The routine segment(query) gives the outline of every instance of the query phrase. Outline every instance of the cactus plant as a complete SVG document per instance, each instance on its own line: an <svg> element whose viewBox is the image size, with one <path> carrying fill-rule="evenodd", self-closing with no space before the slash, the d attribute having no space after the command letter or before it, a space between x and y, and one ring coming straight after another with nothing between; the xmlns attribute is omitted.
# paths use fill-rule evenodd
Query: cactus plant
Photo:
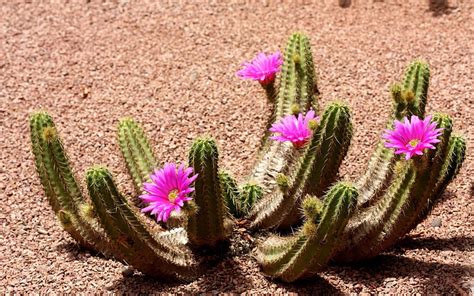
<svg viewBox="0 0 474 296"><path fill-rule="evenodd" d="M127 263L145 274L162 279L188 280L198 275L204 264L200 248L216 250L228 243L233 221L229 214L249 220L251 229L298 229L295 234L283 236L262 231L263 241L257 246L255 256L265 274L289 282L311 276L320 271L330 262L351 262L371 258L390 247L423 220L440 200L445 188L458 172L465 158L466 140L453 132L453 123L448 115L437 113L432 117L424 117L430 74L428 64L418 59L410 64L401 83L394 83L390 90L394 106L387 123L387 132L377 145L364 174L354 183L338 180L339 167L348 151L353 131L349 106L339 101L329 103L318 121L314 113L318 111L318 92L309 39L300 32L290 36L285 52L279 84L275 80L279 54L271 55L275 62L263 78L259 73L241 74L257 77L274 109L268 127L263 136L260 155L248 180L240 187L230 173L219 169L217 144L212 138L196 138L189 152L189 168L166 163L161 170L142 128L131 118L122 119L118 126L118 143L139 198L129 198L120 193L110 172L105 167L95 166L86 171L86 181L90 200L83 195L72 170L52 118L45 111L33 114L30 121L32 149L38 174L49 202L61 225L80 245ZM401 144L395 135L419 133ZM141 212L149 212L157 217L157 223ZM290 129L287 135L271 136L271 132L283 133ZM163 183L175 186L164 191ZM396 152L386 147L398 147ZM428 135L423 140L418 134ZM262 69L253 65L256 72Z"/></svg>
<svg viewBox="0 0 474 296"><path fill-rule="evenodd" d="M256 256L264 272L273 277L277 277L285 281L291 281L308 276L316 265L321 269L328 261L345 262L358 261L374 257L391 246L423 220L439 200L443 190L458 172L464 159L466 146L465 141L461 136L452 135L452 121L449 116L438 113L433 117L433 121L442 131L436 149L408 161L402 159L386 146L384 139L379 142L366 170L353 189L358 197L353 203L354 213L341 222L334 221L333 227L340 227L340 232L330 238L335 238L326 257L322 258L318 252L314 251L305 257L299 253L307 244L305 233L318 229L310 223L313 216L320 217L322 205L315 197L306 198L303 207L306 221L297 234L285 237L271 236L259 246ZM428 64L417 59L408 66L403 82L392 85L391 90L394 106L386 127L392 129L394 120L400 120L405 117L424 115L427 99L428 83L430 74ZM261 218L263 210L258 203L251 213L259 213L249 217L255 219L252 225L265 228L281 225L284 220L280 218L287 210L288 204L297 199L291 189L292 179L281 174L273 179L287 195L283 198L266 199L275 203L271 206L266 206L270 214L266 217L278 217L276 223L269 224L261 223L266 220ZM308 178L309 185L299 195L311 193L321 198L321 193L310 191L311 186L317 187L318 178ZM297 269L289 269L299 257L301 261ZM297 226L297 220L292 220L286 226ZM314 240L322 240L328 237L315 235ZM330 160L337 159L341 154L332 154ZM316 132L308 145L312 145ZM301 182L305 179L299 176L297 180ZM286 205L278 208L278 202ZM325 123L324 114L320 125ZM324 204L328 197L323 196ZM351 122L347 120L346 127Z"/></svg>
<svg viewBox="0 0 474 296"><path fill-rule="evenodd" d="M50 204L64 229L83 247L94 250L132 265L136 269L148 275L165 279L187 280L197 275L199 258L195 258L188 246L188 234L182 227L174 228L172 223L164 228L140 213L136 203L125 198L118 190L109 171L102 167L93 167L87 171L86 178L90 201L83 196L75 178L52 118L46 112L38 112L31 116L30 124L32 145L38 174ZM207 221L207 229L222 229L222 233L217 240L210 241L212 245L227 238L230 220L226 218L227 213L224 208L220 181L217 177L217 148L214 141L198 139L193 146L190 159L201 175L194 198L200 207L200 219L195 219L193 211L187 210L189 223L180 224L190 227L197 221L203 221L212 216L219 221ZM120 121L118 131L119 144L133 180L138 190L142 191L142 184L147 181L156 161L151 151L149 142L140 126L129 117ZM215 214L213 209L206 209L200 200L212 204L220 203L220 218ZM200 238L201 231L189 236L197 242L208 242L209 237L205 231L205 239ZM209 188L214 188L214 195L209 195Z"/></svg>
<svg viewBox="0 0 474 296"><path fill-rule="evenodd" d="M303 207L305 211L306 221L302 228L295 235L284 238L272 236L259 246L256 256L257 260L262 266L263 271L271 276L278 277L285 281L290 282L303 277L308 277L320 271L330 259L346 225L355 208L358 192L352 184L342 182L333 186L326 195L322 203L316 198L309 196L305 199Z"/></svg>
<svg viewBox="0 0 474 296"><path fill-rule="evenodd" d="M281 73L280 83L274 103L273 113L270 118L269 125L292 111L305 111L311 108L318 110L317 100L319 93L317 86L312 54L309 40L304 34L298 33L294 33L289 38L284 55L284 60ZM252 182L259 184L267 195L277 189L274 180L277 174L286 172L292 161L292 148L284 143L275 142L269 140L270 132L266 130L262 139L260 155L249 178Z"/></svg>
<svg viewBox="0 0 474 296"><path fill-rule="evenodd" d="M190 251L184 245L187 240L175 231L162 232L148 225L143 220L131 207L128 202L118 190L109 171L102 167L93 167L87 171L86 176L88 191L98 217L108 237L120 255L130 264L145 274L166 279L185 279L192 278L196 273L196 263Z"/></svg>
<svg viewBox="0 0 474 296"><path fill-rule="evenodd" d="M30 125L32 148L35 158L36 169L51 206L65 230L70 234L72 238L82 246L109 255L109 248L110 244L95 218L85 214L84 208L89 207L88 202L83 196L75 177L70 167L68 158L63 148L63 145L59 137L54 123L51 117L45 112L39 112L31 116Z"/></svg>
<svg viewBox="0 0 474 296"><path fill-rule="evenodd" d="M126 164L135 186L137 192L141 192L143 187L143 182L149 179L149 176L158 163L154 156L149 142L143 131L133 119L129 118L124 118L119 122L118 131L118 140L121 152L124 157Z"/></svg>
<svg viewBox="0 0 474 296"><path fill-rule="evenodd" d="M197 211L189 216L187 229L189 238L191 243L197 246L215 246L219 243L226 240L230 232L230 221L227 217L223 187L218 176L218 153L217 146L214 140L207 138L199 138L194 142L189 154L189 162L199 176L195 184L195 188L194 201L197 206Z"/></svg>
<svg viewBox="0 0 474 296"><path fill-rule="evenodd" d="M287 228L294 225L300 220L299 207L304 196L308 194L319 196L335 181L339 166L347 152L352 134L352 127L349 109L344 103L336 102L327 107L307 146L301 156L297 157L294 169L286 175L279 174L275 181L280 187L272 193L268 194L255 205L249 217L252 221L252 227L265 228Z"/></svg>

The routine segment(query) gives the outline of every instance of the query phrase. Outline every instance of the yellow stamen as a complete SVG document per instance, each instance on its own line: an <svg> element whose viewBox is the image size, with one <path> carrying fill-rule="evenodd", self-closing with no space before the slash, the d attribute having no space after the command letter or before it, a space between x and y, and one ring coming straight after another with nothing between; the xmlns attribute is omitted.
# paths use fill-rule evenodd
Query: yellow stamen
<svg viewBox="0 0 474 296"><path fill-rule="evenodd" d="M168 195L168 198L170 202L174 202L178 196L178 192L179 193L177 189L173 189L175 190L170 191Z"/></svg>
<svg viewBox="0 0 474 296"><path fill-rule="evenodd" d="M410 141L409 144L410 145L413 147L417 147L416 146L419 142L419 140L418 139L414 139Z"/></svg>

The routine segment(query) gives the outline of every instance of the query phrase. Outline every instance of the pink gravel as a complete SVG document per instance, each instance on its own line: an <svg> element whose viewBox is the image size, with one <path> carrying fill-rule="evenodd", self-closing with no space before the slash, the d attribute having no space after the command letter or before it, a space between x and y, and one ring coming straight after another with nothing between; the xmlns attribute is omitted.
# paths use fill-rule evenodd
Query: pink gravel
<svg viewBox="0 0 474 296"><path fill-rule="evenodd" d="M474 1L451 0L444 9L433 11L434 5L420 0L352 1L254 1L236 0L221 4L217 1L74 1L70 3L38 1L3 1L0 7L0 226L0 293L161 292L194 294L202 292L332 294L364 293L401 294L474 294L474 221L473 109ZM457 179L449 186L443 203L393 250L369 262L351 266L331 266L318 278L294 284L284 284L266 279L248 253L223 261L196 281L188 284L165 284L136 275L123 277L123 264L78 250L56 221L48 205L34 168L29 139L28 116L34 110L47 109L55 119L79 178L83 180L85 168L96 163L105 164L113 171L124 193L135 194L115 139L116 127L119 118L129 114L143 124L161 162L184 160L192 139L200 134L211 134L217 139L221 153L221 164L243 180L250 170L269 112L265 96L258 83L238 79L235 75L242 61L251 59L258 51L273 52L283 48L289 33L299 29L309 35L318 72L323 105L336 98L345 100L353 110L356 131L350 151L343 164L344 178L355 179L364 171L369 156L384 126L390 103L388 89L390 83L399 78L410 60L421 56L430 63L432 75L428 111L443 111L455 118L455 127L468 138L467 158ZM344 2L348 8L340 8L337 2Z"/></svg>

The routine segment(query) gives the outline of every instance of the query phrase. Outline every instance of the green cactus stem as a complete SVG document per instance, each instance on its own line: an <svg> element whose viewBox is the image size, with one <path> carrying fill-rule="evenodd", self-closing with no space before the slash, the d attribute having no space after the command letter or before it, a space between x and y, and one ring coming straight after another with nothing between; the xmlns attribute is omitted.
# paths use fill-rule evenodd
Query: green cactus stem
<svg viewBox="0 0 474 296"><path fill-rule="evenodd" d="M189 216L187 228L188 234L191 244L198 246L202 246L215 247L217 244L226 240L230 231L227 219L227 212L225 207L224 194L218 174L218 151L217 146L214 140L209 138L197 138L194 142L189 153L189 164L193 167L194 171L198 176L194 184L195 189L193 199L197 207L197 213Z"/></svg>
<svg viewBox="0 0 474 296"><path fill-rule="evenodd" d="M263 196L263 189L257 184L251 181L241 187L241 202L242 216L247 215L255 203L260 200Z"/></svg>
<svg viewBox="0 0 474 296"><path fill-rule="evenodd" d="M437 179L436 184L432 191L432 195L430 197L426 206L420 215L418 220L414 222L411 228L413 228L424 220L425 220L431 211L441 200L441 196L444 191L448 185L454 178L458 173L461 167L466 155L466 142L465 138L459 135L452 135L450 139L450 143L448 145L448 150L446 153L445 160L441 169L440 174L441 178Z"/></svg>
<svg viewBox="0 0 474 296"><path fill-rule="evenodd" d="M416 103L415 105L417 112L415 115L422 116L425 112L430 76L430 72L429 65L425 61L421 60L414 60L407 68L405 77L403 83L403 88L406 90L411 91L416 99Z"/></svg>
<svg viewBox="0 0 474 296"><path fill-rule="evenodd" d="M58 219L63 227L71 236L75 240L83 247L100 252L106 255L110 255L110 247L109 242L102 229L99 227L95 217L86 216L81 213L81 207L88 207L87 202L83 196L70 166L69 161L58 134L54 123L50 115L44 112L39 112L32 115L30 120L30 124L32 148L35 159L36 168L45 192L49 202Z"/></svg>
<svg viewBox="0 0 474 296"><path fill-rule="evenodd" d="M143 182L148 181L151 173L157 167L158 163L153 154L149 141L140 125L130 118L124 118L120 120L118 127L118 140L121 152L126 162L130 175L131 175L137 192L141 194L142 190Z"/></svg>
<svg viewBox="0 0 474 296"><path fill-rule="evenodd" d="M332 255L346 224L354 211L357 197L357 191L354 186L348 183L341 182L333 186L326 195L321 208L321 202L313 197L308 197L305 201L303 206L306 215L306 222L296 235L284 238L278 237L272 237L258 247L256 256L257 260L261 265L264 272L273 277L279 278L286 282L292 282L301 278L309 277L320 271L326 266Z"/></svg>
<svg viewBox="0 0 474 296"><path fill-rule="evenodd" d="M308 38L301 33L293 33L289 39L285 50L278 92L275 103L274 111L268 124L262 140L261 150L250 179L260 185L267 194L277 189L273 179L279 173L285 173L291 164L293 149L288 143L275 142L269 140L270 133L268 130L271 124L279 120L284 116L291 113L293 108L301 112L308 111L311 107L317 111L318 108L317 101L319 94L317 86L312 54Z"/></svg>
<svg viewBox="0 0 474 296"><path fill-rule="evenodd" d="M391 93L393 101L393 109L387 124L387 128L392 128L394 120L400 120L406 116L416 115L423 118L426 103L430 73L428 64L421 61L414 61L408 66L403 79L403 84L394 84L391 88ZM358 181L358 189L360 194L358 207L367 207L377 201L384 189L386 189L392 176L393 169L396 159L392 150L384 147L384 140L380 140L375 151L370 158L368 166L364 173Z"/></svg>
<svg viewBox="0 0 474 296"><path fill-rule="evenodd" d="M238 218L242 217L244 212L242 208L241 193L238 187L237 183L231 176L228 172L224 171L219 171L218 175L221 185L221 189L223 190L223 194L225 202L227 209L233 216Z"/></svg>
<svg viewBox="0 0 474 296"><path fill-rule="evenodd" d="M460 167L465 155L465 142L461 137L451 136L452 122L448 115L436 114L433 120L444 130L440 137L441 142L436 145L436 149L428 151L423 157L417 157L410 161L400 160L395 167L393 180L385 193L379 201L370 207L362 210L351 220L344 234L344 245L337 253L336 260L344 262L351 261L357 261L373 257L394 244L426 217L427 213L436 202L445 186L454 176Z"/></svg>
<svg viewBox="0 0 474 296"><path fill-rule="evenodd" d="M118 190L109 171L102 167L93 167L88 170L86 174L87 187L92 201L100 221L117 251L132 266L145 274L162 279L192 279L196 273L196 263L190 251L185 248L182 235L176 235L176 231L166 232L160 231L157 225L153 228L145 222L130 206L127 201Z"/></svg>
<svg viewBox="0 0 474 296"><path fill-rule="evenodd" d="M337 178L338 169L348 150L352 134L352 126L349 108L344 103L336 102L327 107L303 154L297 160L295 170L289 174L285 183L281 175L277 175L276 183L280 183L279 189L272 194L264 196L255 206L249 216L252 221L251 227L257 228L278 228L285 229L296 224L301 218L299 207L304 196L310 194L320 197Z"/></svg>

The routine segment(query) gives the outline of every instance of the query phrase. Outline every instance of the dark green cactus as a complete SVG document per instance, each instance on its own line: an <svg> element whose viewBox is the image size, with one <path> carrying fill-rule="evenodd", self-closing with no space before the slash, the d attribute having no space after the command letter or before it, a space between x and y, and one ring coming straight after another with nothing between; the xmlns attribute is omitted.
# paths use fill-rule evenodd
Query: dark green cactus
<svg viewBox="0 0 474 296"><path fill-rule="evenodd" d="M258 248L256 256L257 260L261 265L264 272L273 277L277 277L287 282L291 282L297 279L311 276L324 268L331 257L347 222L352 214L355 208L357 196L357 191L353 185L341 182L335 185L326 195L323 203L312 197L307 197L304 203L306 222L296 235L284 238L278 237L270 237Z"/></svg>
<svg viewBox="0 0 474 296"><path fill-rule="evenodd" d="M304 196L310 194L320 197L336 179L339 167L348 150L352 134L352 126L349 108L342 103L336 102L327 107L306 148L302 154L296 161L295 169L286 176L280 174L275 181L280 185L279 189L261 199L255 206L249 216L252 221L252 227L267 228L287 228L296 224L301 218L299 211L299 207Z"/></svg>
<svg viewBox="0 0 474 296"><path fill-rule="evenodd" d="M284 54L284 59L277 96L274 105L274 111L266 128L262 141L260 154L250 177L250 180L260 185L266 194L270 193L277 189L273 180L278 173L286 173L290 165L294 151L291 146L286 143L282 143L269 140L270 133L268 130L272 123L278 120L285 115L292 113L292 111L308 111L311 107L317 111L318 107L317 101L319 94L316 82L316 78L311 49L308 38L303 33L293 33L289 39Z"/></svg>
<svg viewBox="0 0 474 296"><path fill-rule="evenodd" d="M260 200L263 196L263 190L258 184L251 182L250 182L246 184L241 188L241 203L242 215L247 215L254 204Z"/></svg>
<svg viewBox="0 0 474 296"><path fill-rule="evenodd" d="M190 251L184 247L183 239L178 236L173 238L172 233L161 233L157 230L153 231L152 227L146 224L140 216L136 214L123 196L118 190L108 170L102 167L95 167L88 170L86 174L88 190L95 210L112 243L124 259L135 268L148 275L165 279L186 279L193 278L196 273L196 263ZM162 239L168 235L168 239Z"/></svg>
<svg viewBox="0 0 474 296"><path fill-rule="evenodd" d="M180 279L185 280L193 278L199 269L198 263L187 246L188 239L186 232L182 227L166 231L145 216L118 191L109 172L104 168L98 166L87 171L87 183L92 205L84 198L72 172L66 155L52 119L47 113L39 112L31 116L31 138L38 174L49 201L64 229L78 242L84 247L94 250L128 263L138 270L148 275L162 279ZM125 119L120 122L118 135L121 149L137 188L146 180L153 169L154 158L151 149L142 129L132 119ZM202 174L202 178L208 185L211 180L205 176L215 178L212 168L217 168L217 150L204 149L203 154L199 154L194 150L196 157L193 162ZM217 179L213 179L217 185L213 185L219 194L219 200L223 201L220 185ZM206 148L215 147L215 143L211 141L204 142L198 139ZM175 226L171 220L169 228L186 226L186 222ZM206 167L207 156L215 166ZM206 191L206 186L200 186L200 197ZM193 214L191 205L186 208L185 213ZM225 219L225 228L228 233L229 222ZM199 162L198 158L204 162Z"/></svg>
<svg viewBox="0 0 474 296"><path fill-rule="evenodd" d="M194 168L194 172L199 175L195 182L193 200L197 207L197 212L189 216L187 228L189 238L191 243L196 246L207 246L214 247L219 243L225 241L230 233L230 227L224 200L224 192L218 174L218 151L217 146L214 140L209 138L198 138L193 144L189 153L189 164Z"/></svg>
<svg viewBox="0 0 474 296"><path fill-rule="evenodd" d="M256 202L263 196L263 192L262 188L258 185L251 182L246 184L240 189L234 179L226 172L219 172L219 178L221 182L222 189L224 192L224 196L227 208L232 215L237 218L241 218L248 214L249 211Z"/></svg>
<svg viewBox="0 0 474 296"><path fill-rule="evenodd" d="M223 193L225 204L229 213L236 217L240 218L243 214L241 200L241 193L239 189L236 181L232 178L228 172L224 171L219 171L218 175Z"/></svg>

